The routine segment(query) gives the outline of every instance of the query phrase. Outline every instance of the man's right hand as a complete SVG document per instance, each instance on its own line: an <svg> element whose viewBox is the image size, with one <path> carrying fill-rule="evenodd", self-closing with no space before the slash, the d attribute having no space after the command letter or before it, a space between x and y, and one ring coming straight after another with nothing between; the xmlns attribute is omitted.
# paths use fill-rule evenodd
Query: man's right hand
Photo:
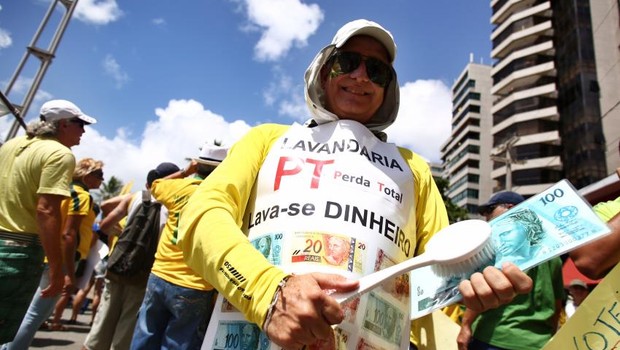
<svg viewBox="0 0 620 350"><path fill-rule="evenodd" d="M358 289L359 283L336 274L310 273L311 274L295 275L291 276L282 290L274 309L272 316L265 330L270 339L275 343L285 349L300 349L305 345L311 345L323 340L333 339L331 325L338 324L344 319L344 311L335 299L326 294L326 290L333 290L337 292L346 292Z"/></svg>

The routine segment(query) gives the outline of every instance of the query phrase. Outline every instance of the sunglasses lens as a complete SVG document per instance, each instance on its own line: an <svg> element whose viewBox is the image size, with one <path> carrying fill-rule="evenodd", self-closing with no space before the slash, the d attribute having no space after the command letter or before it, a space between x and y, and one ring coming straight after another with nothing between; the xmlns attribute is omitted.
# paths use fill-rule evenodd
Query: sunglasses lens
<svg viewBox="0 0 620 350"><path fill-rule="evenodd" d="M378 60L373 58L366 59L366 70L370 80L379 85L385 88L389 83L391 79L391 69L384 63Z"/></svg>
<svg viewBox="0 0 620 350"><path fill-rule="evenodd" d="M349 52L345 52L337 54L335 63L339 69L342 74L347 74L353 71L359 67L362 58L360 54Z"/></svg>
<svg viewBox="0 0 620 350"><path fill-rule="evenodd" d="M70 122L81 126L83 128L86 124L83 120L79 119L75 118L77 119L71 119Z"/></svg>
<svg viewBox="0 0 620 350"><path fill-rule="evenodd" d="M104 178L103 171L97 170L98 171L94 171L89 174L92 174L95 178L99 179L103 179Z"/></svg>
<svg viewBox="0 0 620 350"><path fill-rule="evenodd" d="M357 69L363 60L365 60L366 72L370 80L374 83L382 87L386 87L392 79L392 70L387 64L377 59L369 57L363 57L361 54L353 52L338 52L333 56L334 60L332 66L332 74L338 75L343 74L347 74Z"/></svg>

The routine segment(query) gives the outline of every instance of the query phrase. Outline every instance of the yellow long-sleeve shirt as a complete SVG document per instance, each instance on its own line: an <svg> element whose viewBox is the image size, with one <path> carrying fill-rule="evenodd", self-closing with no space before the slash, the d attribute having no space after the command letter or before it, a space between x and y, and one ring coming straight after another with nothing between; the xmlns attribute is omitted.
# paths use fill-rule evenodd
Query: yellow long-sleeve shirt
<svg viewBox="0 0 620 350"><path fill-rule="evenodd" d="M241 140L233 146L224 162L200 185L181 213L179 231L179 242L184 252L185 259L189 266L211 284L252 322L262 325L277 285L287 274L281 269L272 265L248 240L246 235L248 223L243 221L248 202L253 200L252 195L258 174L273 144L288 130L289 126L266 124L254 128ZM411 241L415 242L414 255L422 254L426 243L433 234L448 224L446 209L426 162L422 158L408 150L399 148L399 152L407 163L413 175L415 192L411 194L414 199L416 224L414 232L404 232ZM223 272L232 272L234 278Z"/></svg>

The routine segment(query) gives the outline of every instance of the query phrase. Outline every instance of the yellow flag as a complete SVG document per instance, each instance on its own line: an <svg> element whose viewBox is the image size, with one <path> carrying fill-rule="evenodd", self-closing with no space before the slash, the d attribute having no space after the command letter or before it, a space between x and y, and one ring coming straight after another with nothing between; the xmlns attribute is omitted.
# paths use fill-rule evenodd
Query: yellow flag
<svg viewBox="0 0 620 350"><path fill-rule="evenodd" d="M119 195L123 195L131 192L132 187L134 182L132 179L130 182L124 185L119 194Z"/></svg>

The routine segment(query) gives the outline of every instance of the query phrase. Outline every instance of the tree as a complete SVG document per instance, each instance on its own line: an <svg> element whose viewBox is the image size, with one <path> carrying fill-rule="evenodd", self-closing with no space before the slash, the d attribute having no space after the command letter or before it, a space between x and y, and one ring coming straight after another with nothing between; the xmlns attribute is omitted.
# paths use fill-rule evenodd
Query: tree
<svg viewBox="0 0 620 350"><path fill-rule="evenodd" d="M105 200L111 198L118 195L122 189L124 185L121 180L120 180L114 176L112 176L107 182L102 185L101 192L104 201Z"/></svg>
<svg viewBox="0 0 620 350"><path fill-rule="evenodd" d="M457 222L462 220L469 219L469 214L467 210L458 206L451 201L447 194L449 188L449 184L448 180L438 177L434 177L434 179L440 192L448 213L448 216L450 224Z"/></svg>

